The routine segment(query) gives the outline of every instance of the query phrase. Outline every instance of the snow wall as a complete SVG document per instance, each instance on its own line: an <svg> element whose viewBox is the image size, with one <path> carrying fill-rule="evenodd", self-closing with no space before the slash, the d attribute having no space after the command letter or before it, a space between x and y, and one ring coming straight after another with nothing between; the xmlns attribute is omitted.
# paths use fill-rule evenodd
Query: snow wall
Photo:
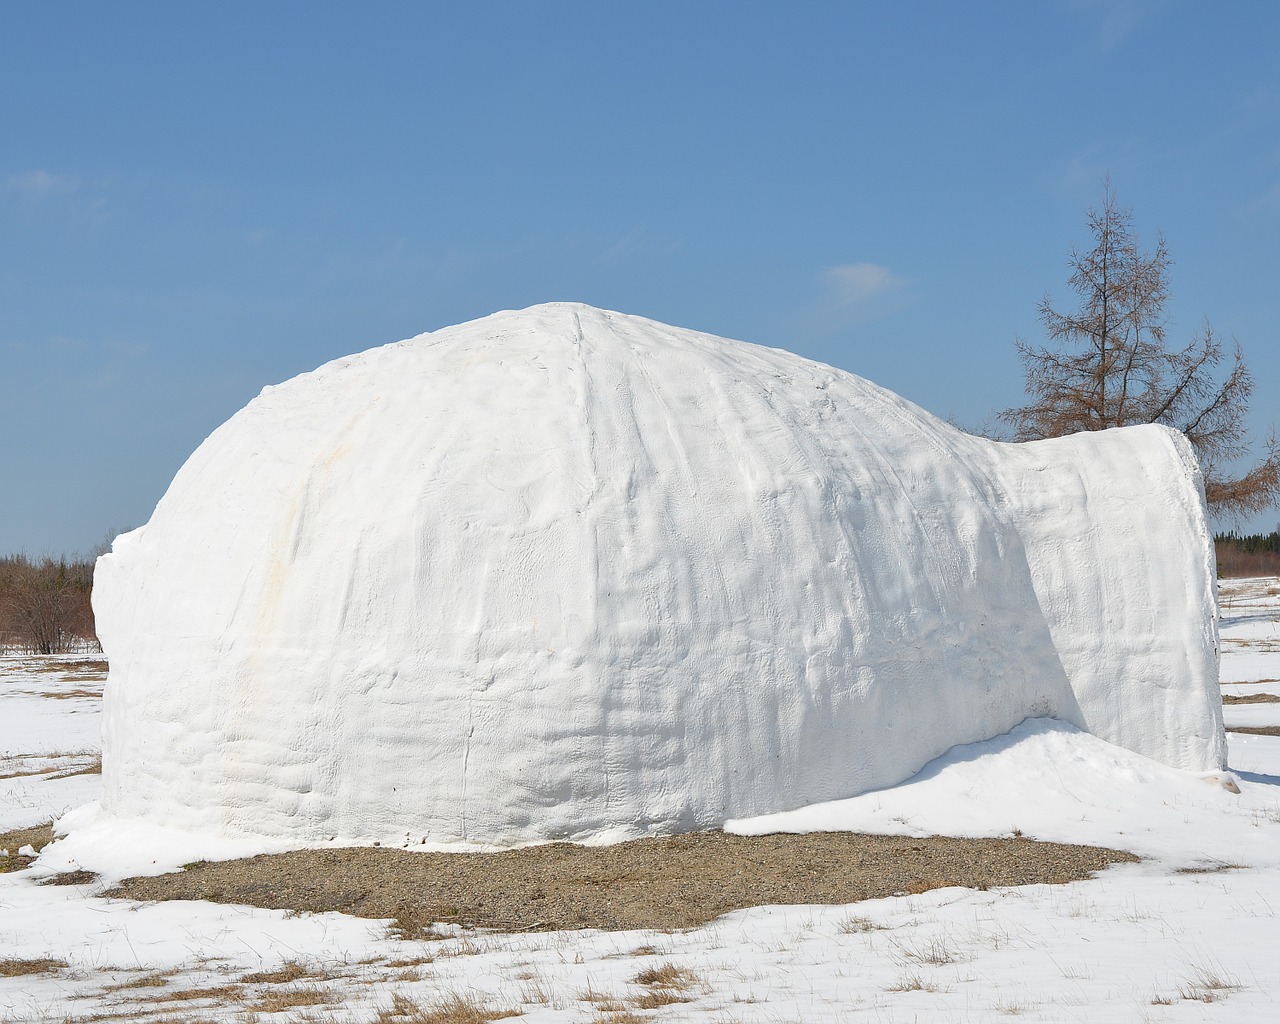
<svg viewBox="0 0 1280 1024"><path fill-rule="evenodd" d="M1197 464L1180 434L1152 425L1011 446L969 436L862 378L789 354L576 304L557 303L493 316L352 356L263 391L192 454L144 527L120 537L97 565L93 603L110 670L104 705L103 812L187 829L296 839L499 845L696 829L897 784L952 746L997 736L1030 716L1052 716L1172 766L1199 771L1223 767L1225 747L1217 685L1215 570Z"/></svg>

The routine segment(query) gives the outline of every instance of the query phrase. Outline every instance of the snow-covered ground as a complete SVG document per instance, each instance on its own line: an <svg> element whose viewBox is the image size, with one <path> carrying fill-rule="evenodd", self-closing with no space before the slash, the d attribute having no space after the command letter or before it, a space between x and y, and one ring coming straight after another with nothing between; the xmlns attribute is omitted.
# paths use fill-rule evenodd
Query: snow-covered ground
<svg viewBox="0 0 1280 1024"><path fill-rule="evenodd" d="M30 870L0 875L0 1021L381 1021L480 1020L462 1009L517 1012L530 1022L680 1020L719 1022L858 1021L1277 1021L1280 1008L1280 737L1230 733L1231 776L1180 773L1050 721L1038 719L990 742L954 749L902 786L783 815L732 824L740 832L837 827L914 834L1025 835L1124 848L1145 858L1076 884L979 891L955 888L843 906L765 907L739 912L689 932L460 933L428 943L390 939L384 924L331 914L305 916L203 903L140 904L94 898L92 886L42 886L50 865L66 866L56 846ZM50 667L49 659L0 657L0 830L35 824L96 798L99 775L76 773L94 765L101 679L92 668ZM1230 581L1221 586L1223 693L1280 695L1280 580ZM1280 726L1280 702L1227 705L1227 726ZM146 862L147 849L121 850L115 860ZM455 1017L432 1017L431 1009L452 1002Z"/></svg>

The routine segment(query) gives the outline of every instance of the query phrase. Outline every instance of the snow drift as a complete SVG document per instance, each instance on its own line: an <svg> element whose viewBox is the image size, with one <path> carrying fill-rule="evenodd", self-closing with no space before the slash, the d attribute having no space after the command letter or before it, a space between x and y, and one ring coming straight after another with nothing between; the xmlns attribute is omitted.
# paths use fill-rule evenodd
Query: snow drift
<svg viewBox="0 0 1280 1024"><path fill-rule="evenodd" d="M1225 749L1218 695L1213 561L1197 464L1181 435L1154 425L1013 446L970 437L866 380L793 355L569 303L494 315L336 361L263 392L191 455L145 527L122 536L97 566L93 604L111 669L104 705L103 813L193 830L293 839L502 845L559 838L594 839L694 828L844 797L899 782L954 745L992 738L1032 716L1051 716L1179 769L1221 768Z"/></svg>

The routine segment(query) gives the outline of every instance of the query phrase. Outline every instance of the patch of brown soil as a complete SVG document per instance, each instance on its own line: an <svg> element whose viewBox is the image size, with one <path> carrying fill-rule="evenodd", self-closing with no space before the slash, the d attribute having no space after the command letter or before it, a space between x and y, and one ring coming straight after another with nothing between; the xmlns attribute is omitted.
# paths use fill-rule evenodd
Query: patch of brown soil
<svg viewBox="0 0 1280 1024"><path fill-rule="evenodd" d="M1111 863L1137 861L1133 854L1109 849L1010 839L915 838L839 833L747 837L705 832L598 847L559 843L488 854L428 853L379 848L309 850L224 862L202 862L176 874L128 879L102 895L147 901L193 899L304 912L338 911L358 916L414 922L400 933L430 936L428 921L506 930L690 928L741 908L775 904L838 904L950 886L985 887L1068 882L1088 877Z"/></svg>
<svg viewBox="0 0 1280 1024"><path fill-rule="evenodd" d="M1223 705L1271 703L1280 703L1280 695L1265 693L1237 695L1223 695Z"/></svg>
<svg viewBox="0 0 1280 1024"><path fill-rule="evenodd" d="M1244 734L1266 736L1280 736L1280 726L1234 726L1227 727L1227 731L1240 734Z"/></svg>

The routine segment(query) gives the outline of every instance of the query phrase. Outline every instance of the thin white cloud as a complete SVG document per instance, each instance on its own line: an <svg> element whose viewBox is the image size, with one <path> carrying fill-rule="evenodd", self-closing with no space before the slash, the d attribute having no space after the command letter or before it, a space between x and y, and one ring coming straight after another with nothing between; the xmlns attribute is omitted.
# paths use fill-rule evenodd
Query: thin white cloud
<svg viewBox="0 0 1280 1024"><path fill-rule="evenodd" d="M904 280L884 266L868 262L860 262L827 268L823 273L823 283L827 289L832 302L837 307L845 307L863 303L877 296L896 290L904 284Z"/></svg>
<svg viewBox="0 0 1280 1024"><path fill-rule="evenodd" d="M41 168L7 175L0 179L0 191L31 201L37 201L57 195L65 195L77 191L80 185L79 179L72 175L52 173Z"/></svg>
<svg viewBox="0 0 1280 1024"><path fill-rule="evenodd" d="M1162 159L1174 159L1173 154L1152 149L1144 140L1136 137L1113 136L1094 140L1066 156L1062 164L1046 174L1045 184L1054 194L1073 201L1096 202L1101 198L1105 181L1109 179L1124 199L1125 183L1147 172Z"/></svg>
<svg viewBox="0 0 1280 1024"><path fill-rule="evenodd" d="M1152 5L1146 0L1071 0L1070 5L1073 9L1098 16L1098 44L1103 51L1113 49L1131 35L1142 21L1152 12Z"/></svg>

